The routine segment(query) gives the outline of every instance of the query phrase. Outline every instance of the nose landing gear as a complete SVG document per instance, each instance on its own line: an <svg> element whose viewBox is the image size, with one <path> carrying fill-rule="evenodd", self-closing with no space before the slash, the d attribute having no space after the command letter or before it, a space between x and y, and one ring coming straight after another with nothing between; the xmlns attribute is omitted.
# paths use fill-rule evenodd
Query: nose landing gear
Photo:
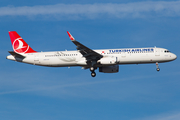
<svg viewBox="0 0 180 120"><path fill-rule="evenodd" d="M95 77L96 75L95 71L94 73L93 71L91 74L92 77Z"/></svg>
<svg viewBox="0 0 180 120"><path fill-rule="evenodd" d="M159 64L158 66L158 62L156 62L156 70L159 71L160 71Z"/></svg>
<svg viewBox="0 0 180 120"><path fill-rule="evenodd" d="M91 75L93 77L97 76L96 75L95 71L94 73L95 69L98 69L94 67L90 67Z"/></svg>

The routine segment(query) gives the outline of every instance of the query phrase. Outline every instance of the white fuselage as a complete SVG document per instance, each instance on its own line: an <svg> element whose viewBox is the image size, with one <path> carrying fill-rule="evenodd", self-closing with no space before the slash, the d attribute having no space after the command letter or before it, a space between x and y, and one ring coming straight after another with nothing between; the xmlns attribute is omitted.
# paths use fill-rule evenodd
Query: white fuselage
<svg viewBox="0 0 180 120"><path fill-rule="evenodd" d="M97 50L93 50L96 52L104 56L101 59L107 58L110 59L110 62L105 64L102 64L100 61L99 64L96 64L96 67L106 66L110 66L116 64L137 64L162 62L166 62L171 61L176 59L176 55L170 52L166 49L162 48L158 48L154 47L155 48L150 47L152 48L135 48L117 49L113 49ZM56 67L65 67L76 66L89 67L86 62L86 58L82 56L82 54L78 51L57 51L55 52L43 52L31 53L21 54L26 57L25 58L21 58L15 57L11 55L7 56L7 60L8 59L20 62L31 64L43 66ZM115 62L117 63L111 62L111 61L113 57L119 62Z"/></svg>

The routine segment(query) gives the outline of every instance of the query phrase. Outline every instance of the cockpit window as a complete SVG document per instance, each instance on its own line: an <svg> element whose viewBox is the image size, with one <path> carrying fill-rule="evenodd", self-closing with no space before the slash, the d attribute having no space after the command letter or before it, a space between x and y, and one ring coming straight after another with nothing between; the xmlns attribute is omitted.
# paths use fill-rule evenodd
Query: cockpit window
<svg viewBox="0 0 180 120"><path fill-rule="evenodd" d="M168 53L171 51L166 50L163 52Z"/></svg>

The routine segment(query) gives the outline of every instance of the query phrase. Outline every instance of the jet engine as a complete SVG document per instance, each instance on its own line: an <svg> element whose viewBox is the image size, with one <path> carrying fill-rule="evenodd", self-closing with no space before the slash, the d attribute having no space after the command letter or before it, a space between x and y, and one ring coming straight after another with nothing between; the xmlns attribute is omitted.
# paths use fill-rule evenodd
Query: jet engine
<svg viewBox="0 0 180 120"><path fill-rule="evenodd" d="M115 73L119 72L119 65L113 65L113 66L99 67L99 72L108 73Z"/></svg>

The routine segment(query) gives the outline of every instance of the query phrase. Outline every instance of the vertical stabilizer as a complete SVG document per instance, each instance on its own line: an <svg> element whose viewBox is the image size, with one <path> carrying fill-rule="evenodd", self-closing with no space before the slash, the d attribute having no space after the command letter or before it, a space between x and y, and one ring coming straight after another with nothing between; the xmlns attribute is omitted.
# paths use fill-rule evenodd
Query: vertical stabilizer
<svg viewBox="0 0 180 120"><path fill-rule="evenodd" d="M35 51L21 38L16 31L9 31L9 34L11 41L14 52L19 53L33 53L37 51Z"/></svg>

